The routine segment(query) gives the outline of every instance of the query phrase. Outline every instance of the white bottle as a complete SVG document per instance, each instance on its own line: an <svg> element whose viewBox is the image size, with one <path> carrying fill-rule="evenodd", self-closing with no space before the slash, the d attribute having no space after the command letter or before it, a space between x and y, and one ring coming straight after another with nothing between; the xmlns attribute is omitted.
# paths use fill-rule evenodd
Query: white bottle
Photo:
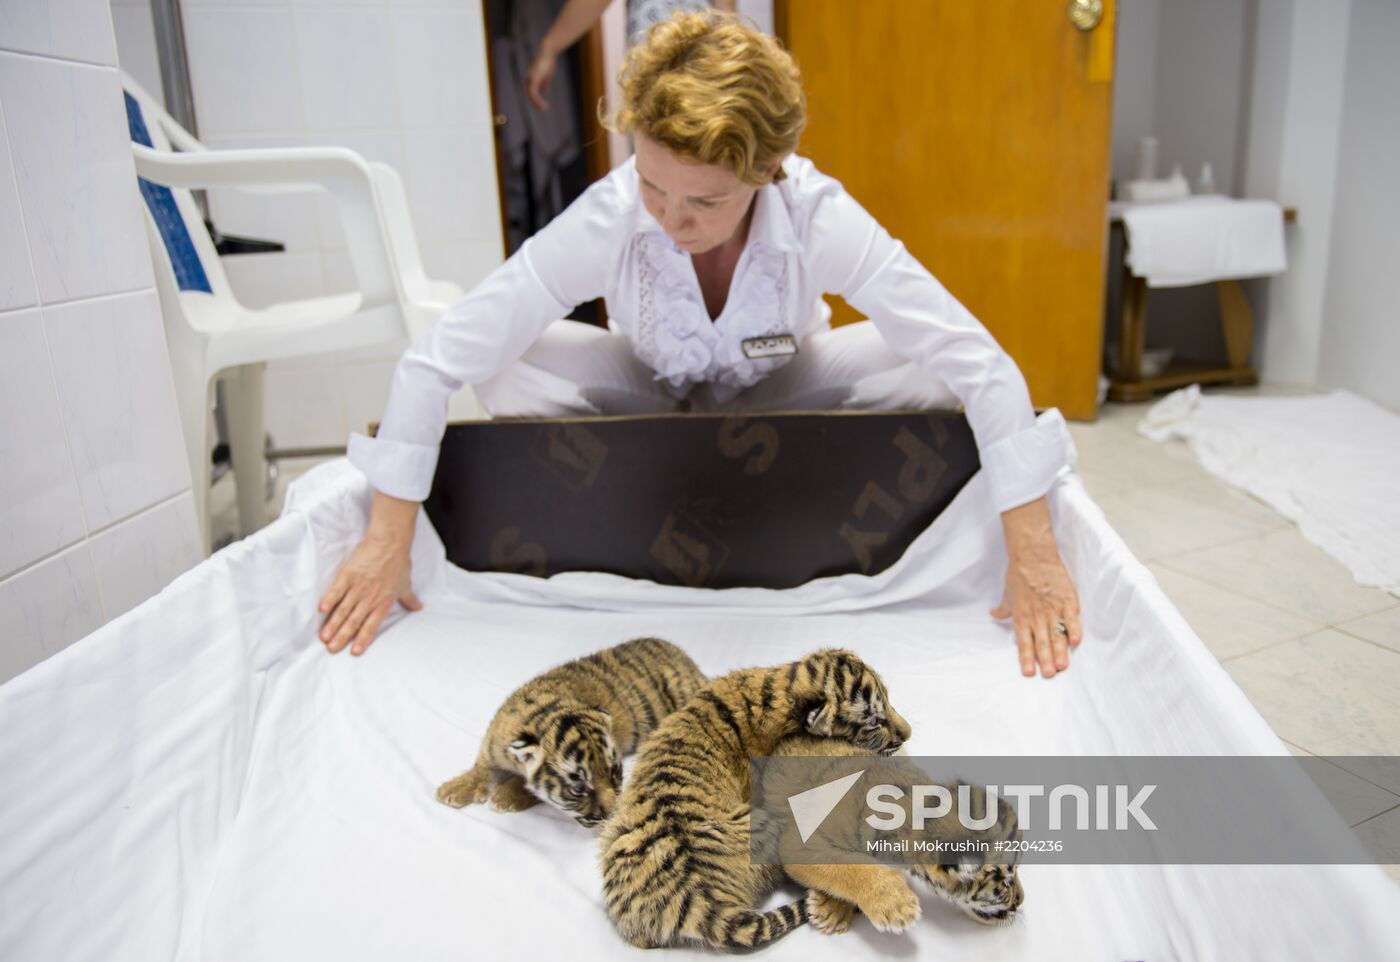
<svg viewBox="0 0 1400 962"><path fill-rule="evenodd" d="M1171 173L1165 184L1164 199L1177 199L1188 197L1191 192L1189 183L1184 175L1181 163L1177 162L1173 166Z"/></svg>
<svg viewBox="0 0 1400 962"><path fill-rule="evenodd" d="M1203 164L1196 187L1196 194L1212 194L1216 193L1216 187L1210 162L1206 160Z"/></svg>
<svg viewBox="0 0 1400 962"><path fill-rule="evenodd" d="M1136 146L1135 169L1134 180L1153 180L1156 176L1157 138L1150 136L1140 137Z"/></svg>

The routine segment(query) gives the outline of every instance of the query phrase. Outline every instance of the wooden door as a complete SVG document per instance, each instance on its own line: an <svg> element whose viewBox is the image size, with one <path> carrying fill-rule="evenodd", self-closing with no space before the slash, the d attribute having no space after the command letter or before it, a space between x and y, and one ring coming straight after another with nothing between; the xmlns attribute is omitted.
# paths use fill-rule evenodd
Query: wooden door
<svg viewBox="0 0 1400 962"><path fill-rule="evenodd" d="M1085 32L1070 23L1067 0L1001 0L979 3L945 0L777 0L777 31L800 63L809 104L809 124L798 151L836 178L982 321L1023 369L1037 408L1056 406L1070 418L1093 419L1101 354L1109 179L1114 0L1103 0L1102 21ZM833 305L837 324L860 316L842 303Z"/></svg>

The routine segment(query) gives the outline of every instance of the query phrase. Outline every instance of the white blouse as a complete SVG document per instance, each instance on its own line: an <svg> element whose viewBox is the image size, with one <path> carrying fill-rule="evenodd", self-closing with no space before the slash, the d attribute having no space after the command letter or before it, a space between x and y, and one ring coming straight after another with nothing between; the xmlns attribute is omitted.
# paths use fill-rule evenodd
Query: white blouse
<svg viewBox="0 0 1400 962"><path fill-rule="evenodd" d="M671 394L681 398L696 383L709 382L717 399L725 402L791 359L791 355L749 359L741 346L745 339L783 334L802 339L828 325L822 293L836 293L869 318L891 348L943 381L964 405L998 512L1043 496L1068 456L1061 417L1035 419L1024 377L986 329L832 178L822 174L805 158L790 156L783 165L788 177L758 190L750 230L722 314L711 321L687 253L673 243L642 203L632 158L598 182L450 309L398 362L378 437L351 435L348 456L375 488L392 496L421 502L429 492L446 421L447 398L463 385L487 382L524 354L542 330L581 303L604 296L611 329L625 336Z"/></svg>

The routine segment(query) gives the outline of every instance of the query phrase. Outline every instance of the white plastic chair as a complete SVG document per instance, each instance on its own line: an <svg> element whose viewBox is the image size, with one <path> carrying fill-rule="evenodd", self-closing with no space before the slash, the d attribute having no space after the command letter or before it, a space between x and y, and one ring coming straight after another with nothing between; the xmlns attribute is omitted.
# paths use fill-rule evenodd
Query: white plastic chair
<svg viewBox="0 0 1400 962"><path fill-rule="evenodd" d="M454 284L426 278L401 181L388 165L367 162L353 151L336 147L210 150L188 133L130 77L122 75L136 167L146 205L146 221L204 546L209 550L210 528L207 505L211 471L213 387L222 375L241 533L245 536L265 524L263 378L266 361L347 350L420 337L463 292ZM241 305L230 286L190 188L235 186L280 192L324 188L336 198L359 291L293 301L255 310ZM486 418L469 387L462 389L450 402L449 416L456 419Z"/></svg>

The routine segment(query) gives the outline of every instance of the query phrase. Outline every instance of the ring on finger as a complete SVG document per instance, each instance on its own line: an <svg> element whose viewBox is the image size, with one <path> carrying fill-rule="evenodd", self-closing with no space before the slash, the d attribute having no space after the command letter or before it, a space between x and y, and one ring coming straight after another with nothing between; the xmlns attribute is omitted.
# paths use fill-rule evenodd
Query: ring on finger
<svg viewBox="0 0 1400 962"><path fill-rule="evenodd" d="M1055 631L1063 635L1068 636L1068 630L1066 624L1062 621L1060 621L1055 624Z"/></svg>

